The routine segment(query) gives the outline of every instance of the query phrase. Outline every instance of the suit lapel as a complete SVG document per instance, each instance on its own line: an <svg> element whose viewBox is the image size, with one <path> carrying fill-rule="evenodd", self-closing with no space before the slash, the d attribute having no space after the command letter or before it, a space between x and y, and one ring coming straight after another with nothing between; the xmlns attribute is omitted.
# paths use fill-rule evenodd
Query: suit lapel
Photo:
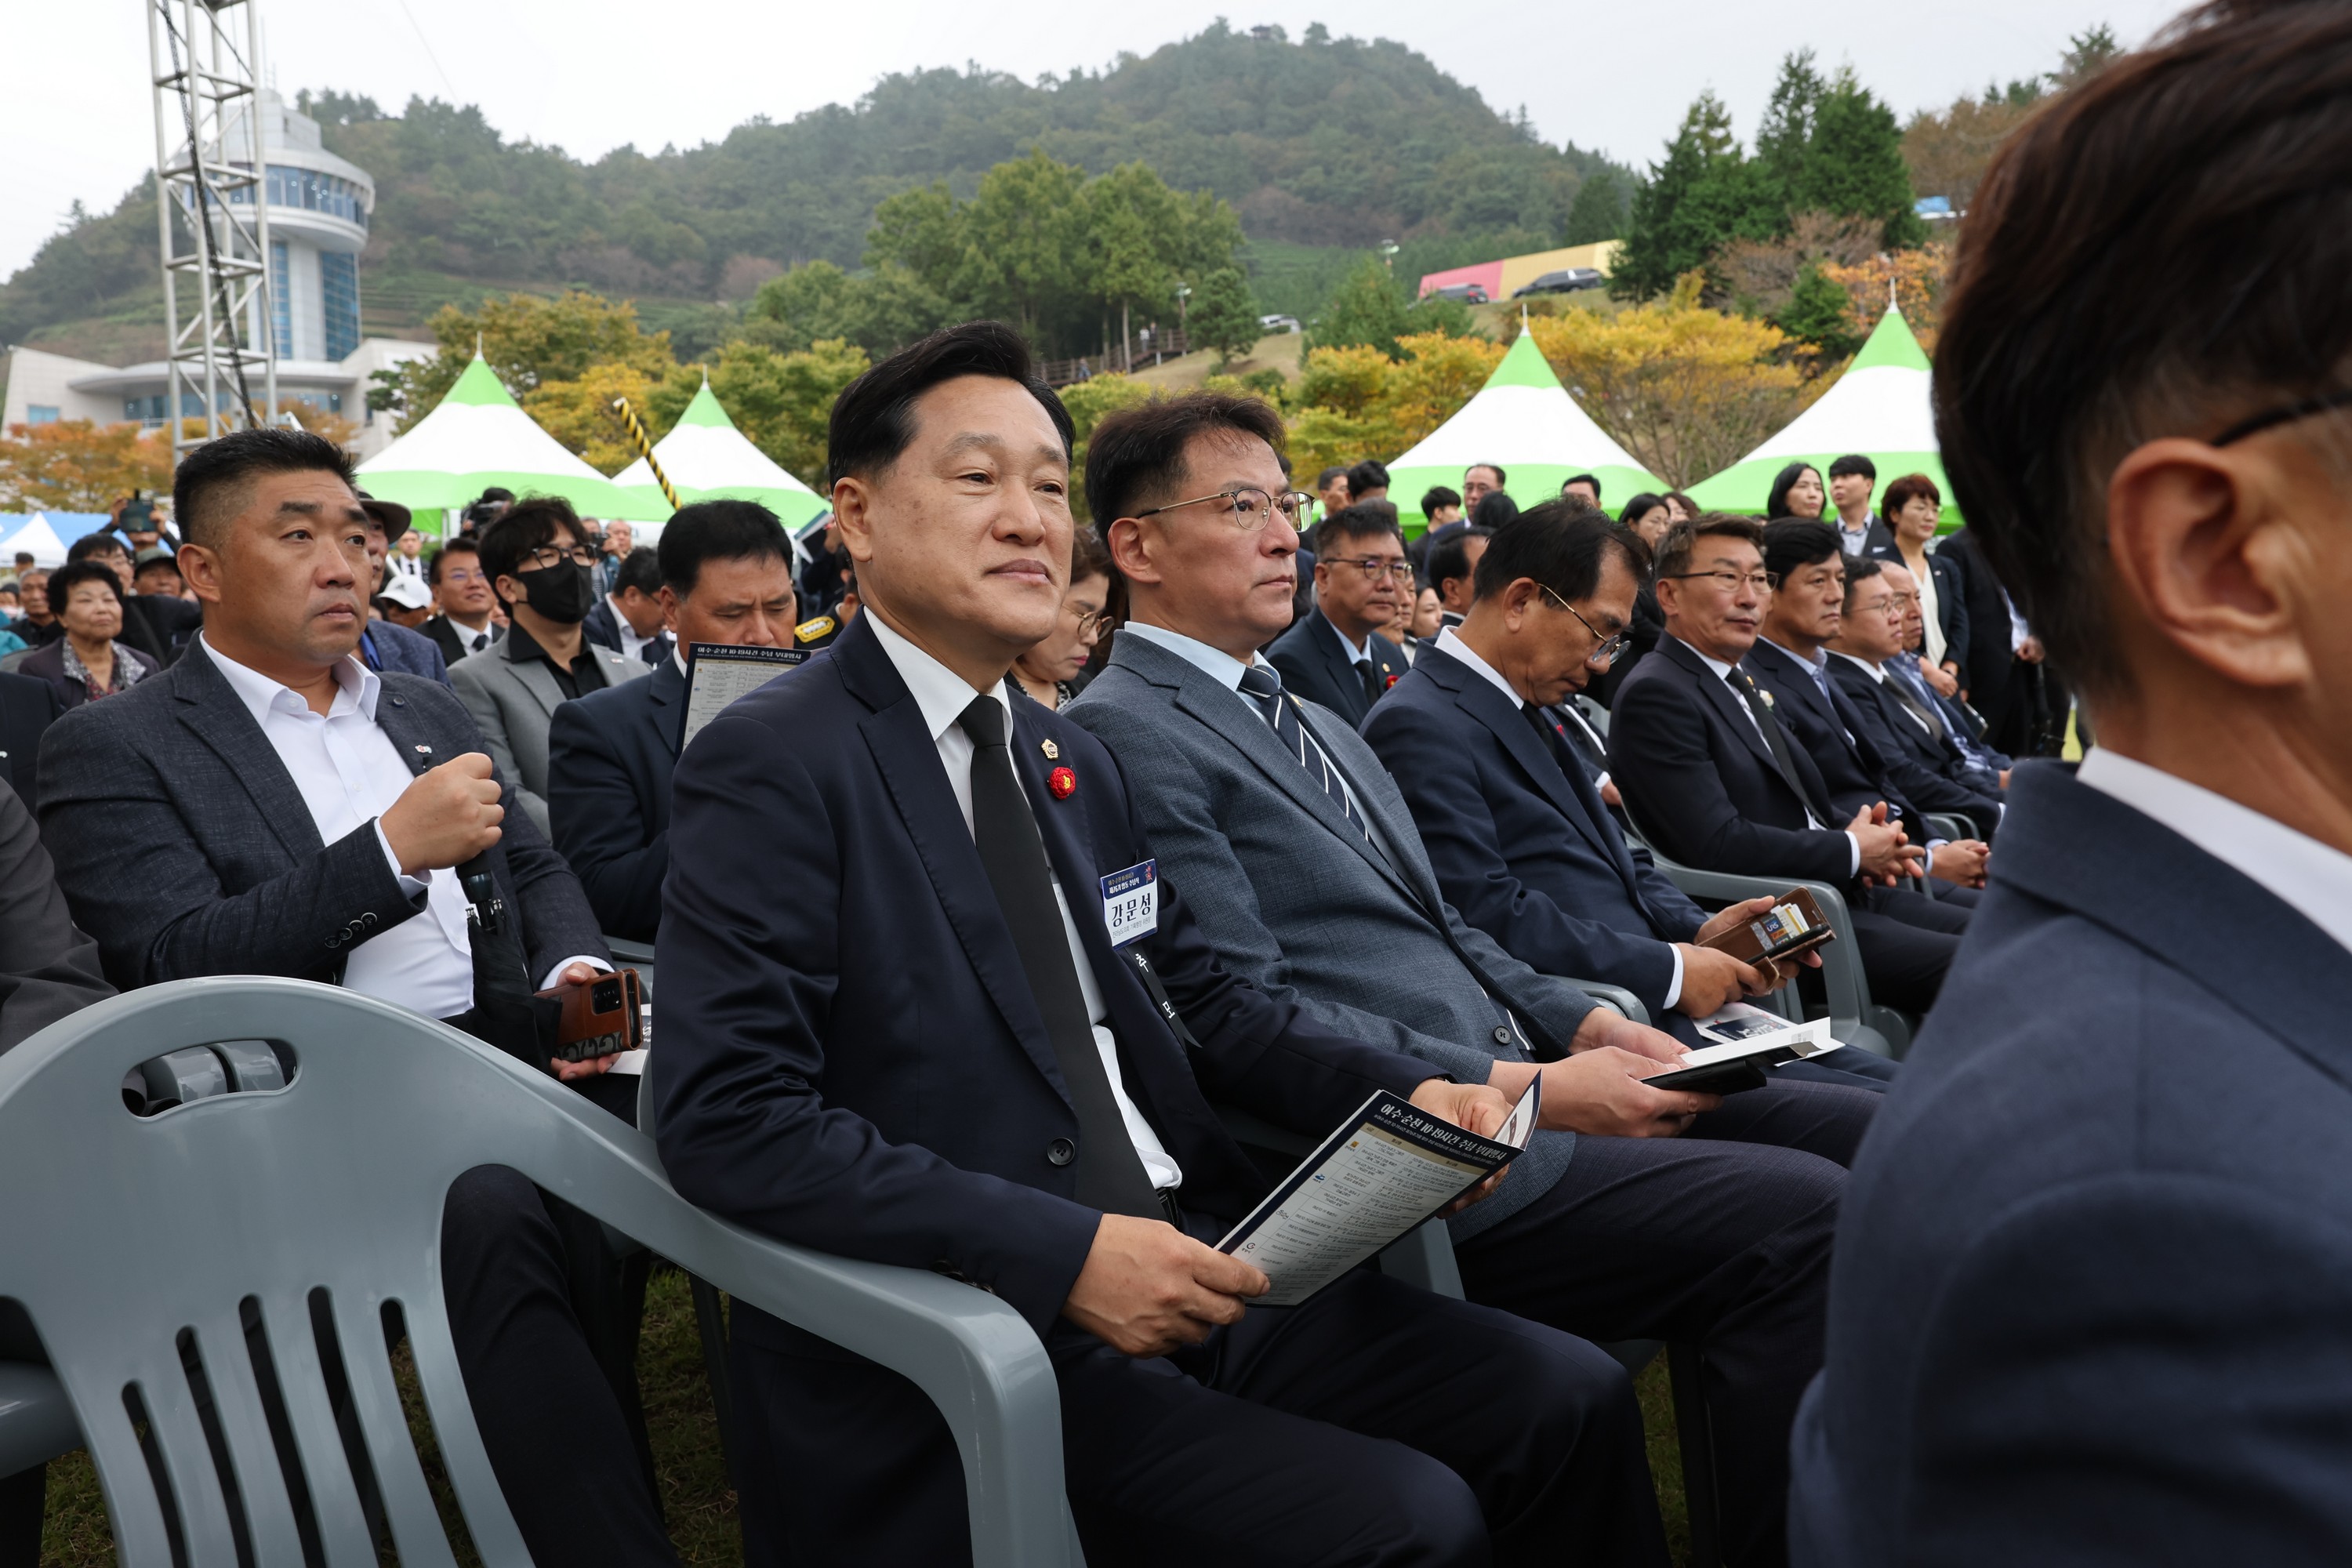
<svg viewBox="0 0 2352 1568"><path fill-rule="evenodd" d="M1492 732L1536 787L1608 858L1607 847L1599 843L1561 764L1519 711L1510 707L1503 694L1441 650L1424 655L1419 667L1440 686L1451 692L1457 706Z"/></svg>
<svg viewBox="0 0 2352 1568"><path fill-rule="evenodd" d="M1776 777L1782 776L1781 768L1741 698L1727 683L1676 638L1662 637L1656 651L1665 655L1696 678L1704 701L1710 703L1732 731Z"/></svg>
<svg viewBox="0 0 2352 1568"><path fill-rule="evenodd" d="M1349 705L1340 713L1351 724L1360 721L1368 706L1363 694L1363 683L1357 664L1347 656L1337 630L1318 610L1312 613L1314 624L1309 630L1309 641L1318 652L1334 685Z"/></svg>
<svg viewBox="0 0 2352 1568"><path fill-rule="evenodd" d="M1070 1098L1006 920L961 814L919 706L860 616L831 649L852 691L875 710L859 725L880 774L959 942L1005 1023L1056 1093Z"/></svg>
<svg viewBox="0 0 2352 1568"><path fill-rule="evenodd" d="M553 673L543 658L513 658L512 645L509 641L498 645L508 650L502 655L520 683L540 704L549 717L563 700L561 689L557 686Z"/></svg>
<svg viewBox="0 0 2352 1568"><path fill-rule="evenodd" d="M193 643L172 672L183 722L212 750L248 795L289 858L299 860L316 854L325 847L310 812L284 765L243 702L200 643Z"/></svg>
<svg viewBox="0 0 2352 1568"><path fill-rule="evenodd" d="M678 754L679 724L673 705L676 699L683 693L684 679L677 669L675 660L665 658L646 679L647 691L653 705L646 711L647 720L654 727L661 745L674 760Z"/></svg>

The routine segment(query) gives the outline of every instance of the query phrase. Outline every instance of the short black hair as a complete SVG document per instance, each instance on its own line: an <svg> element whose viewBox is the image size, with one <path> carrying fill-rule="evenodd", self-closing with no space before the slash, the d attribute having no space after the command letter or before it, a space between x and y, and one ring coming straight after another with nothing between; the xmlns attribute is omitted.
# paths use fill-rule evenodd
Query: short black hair
<svg viewBox="0 0 2352 1568"><path fill-rule="evenodd" d="M74 588L84 582L101 582L121 604L124 599L124 593L119 578L110 567L96 560L85 559L70 563L50 573L48 579L50 614L60 617Z"/></svg>
<svg viewBox="0 0 2352 1568"><path fill-rule="evenodd" d="M1327 467L1320 471L1317 480L1317 488L1318 491L1328 487L1334 479L1347 477L1349 471L1346 465L1334 465Z"/></svg>
<svg viewBox="0 0 2352 1568"><path fill-rule="evenodd" d="M1463 499L1459 492L1448 487L1436 486L1424 492L1420 504L1420 510L1425 518L1440 508L1461 506Z"/></svg>
<svg viewBox="0 0 2352 1568"><path fill-rule="evenodd" d="M1843 553L1838 531L1812 520L1784 518L1764 525L1761 539L1765 568L1777 582L1801 569Z"/></svg>
<svg viewBox="0 0 2352 1568"><path fill-rule="evenodd" d="M1517 503L1504 490L1497 489L1482 498L1471 513L1471 520L1474 524L1498 532L1521 515Z"/></svg>
<svg viewBox="0 0 2352 1568"><path fill-rule="evenodd" d="M472 536L460 534L445 541L425 562L425 574L428 584L437 587L440 581L442 562L446 556L453 552L476 554L478 559L479 548L478 541Z"/></svg>
<svg viewBox="0 0 2352 1568"><path fill-rule="evenodd" d="M1846 563L1844 581L1844 603L1851 604L1854 593L1859 584L1884 574L1885 563L1878 559L1867 556L1850 558Z"/></svg>
<svg viewBox="0 0 2352 1568"><path fill-rule="evenodd" d="M1650 567L1649 552L1640 541L1590 507L1570 500L1541 503L1521 514L1511 528L1496 536L1478 563L1474 578L1474 599L1482 600L1498 595L1520 578L1532 579L1570 604L1596 592L1607 559L1613 553L1622 557L1639 584Z"/></svg>
<svg viewBox="0 0 2352 1568"><path fill-rule="evenodd" d="M521 561L534 550L551 544L559 530L568 530L576 542L585 541L586 531L570 501L562 497L533 495L515 503L500 517L482 529L478 546L481 567L497 595L497 579L502 575L516 575Z"/></svg>
<svg viewBox="0 0 2352 1568"><path fill-rule="evenodd" d="M1432 547L1425 559L1425 578L1430 586L1440 586L1446 581L1468 578L1473 574L1467 542L1473 539L1485 540L1494 537L1492 530L1472 526L1452 532Z"/></svg>
<svg viewBox="0 0 2352 1568"><path fill-rule="evenodd" d="M1792 461L1785 466L1776 476L1768 494L1766 515L1767 520L1790 515L1786 512L1788 493L1806 472L1817 472L1811 464L1801 461Z"/></svg>
<svg viewBox="0 0 2352 1568"><path fill-rule="evenodd" d="M73 564L100 556L122 555L127 559L131 553L127 546L112 533L100 531L86 534L76 540L68 551L68 564Z"/></svg>
<svg viewBox="0 0 2352 1568"><path fill-rule="evenodd" d="M616 596L625 590L633 588L650 597L657 593L664 580L656 552L653 546L636 546L625 555L614 574L612 592Z"/></svg>
<svg viewBox="0 0 2352 1568"><path fill-rule="evenodd" d="M695 502L678 510L665 527L657 546L633 550L622 568L622 581L626 583L629 564L641 555L658 557L657 581L683 598L691 595L707 561L747 558L792 560L791 540L779 519L764 505L747 500L719 499Z"/></svg>
<svg viewBox="0 0 2352 1568"><path fill-rule="evenodd" d="M1392 509L1383 511L1370 505L1359 503L1333 511L1316 526L1312 546L1318 559L1328 553L1331 546L1340 541L1390 536L1403 543L1402 531Z"/></svg>
<svg viewBox="0 0 2352 1568"><path fill-rule="evenodd" d="M1764 525L1751 518L1719 512L1708 512L1675 522L1659 543L1654 561L1654 583L1687 573L1698 540L1706 537L1731 537L1746 541L1761 552L1764 544Z"/></svg>
<svg viewBox="0 0 2352 1568"><path fill-rule="evenodd" d="M1085 488L1089 514L1099 528L1146 507L1181 499L1173 489L1183 479L1186 450L1196 437L1219 432L1261 440L1279 454L1286 433L1280 414L1261 398L1202 390L1133 405L1105 416L1088 438Z"/></svg>
<svg viewBox="0 0 2352 1568"><path fill-rule="evenodd" d="M1628 500L1621 510L1618 520L1622 525L1631 528L1651 510L1668 506L1666 498L1655 492L1643 491L1636 494Z"/></svg>
<svg viewBox="0 0 2352 1568"><path fill-rule="evenodd" d="M967 374L1011 380L1024 386L1046 411L1059 435L1066 458L1072 454L1076 426L1060 399L1036 372L1029 346L1017 331L1001 322L982 320L943 329L889 356L857 377L835 399L828 428L827 485L852 475L869 476L888 468L913 440L912 403L933 387Z"/></svg>
<svg viewBox="0 0 2352 1568"><path fill-rule="evenodd" d="M1601 483L1596 475L1588 472L1573 475L1563 480L1560 488L1561 495L1565 494L1570 486L1580 483L1589 485L1591 489L1594 502L1598 503L1602 492Z"/></svg>
<svg viewBox="0 0 2352 1568"><path fill-rule="evenodd" d="M1348 475L1352 500L1361 500L1372 489L1386 489L1391 479L1384 465L1375 459L1366 458L1350 467Z"/></svg>
<svg viewBox="0 0 2352 1568"><path fill-rule="evenodd" d="M1832 479L1858 475L1868 478L1874 485L1877 472L1874 462L1867 456L1860 454L1848 454L1834 460L1829 467L1829 477Z"/></svg>
<svg viewBox="0 0 2352 1568"><path fill-rule="evenodd" d="M277 426L264 426L227 433L195 447L179 465L173 479L173 511L184 541L217 549L229 519L228 509L235 492L248 480L267 473L331 472L348 487L356 488L352 458L338 444L312 432Z"/></svg>

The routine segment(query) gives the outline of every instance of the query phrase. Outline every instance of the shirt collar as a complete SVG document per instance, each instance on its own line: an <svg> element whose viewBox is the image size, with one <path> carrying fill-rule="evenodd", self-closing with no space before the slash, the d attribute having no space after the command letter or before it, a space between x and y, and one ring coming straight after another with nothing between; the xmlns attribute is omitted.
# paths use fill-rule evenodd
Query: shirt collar
<svg viewBox="0 0 2352 1568"><path fill-rule="evenodd" d="M1780 653L1816 672L1826 670L1827 667L1826 648L1818 651L1810 658L1803 654L1779 643L1770 637L1759 635L1759 642L1768 644Z"/></svg>
<svg viewBox="0 0 2352 1568"><path fill-rule="evenodd" d="M307 716L311 711L306 699L294 689L222 654L199 632L207 654L259 726L265 726L271 711ZM328 718L356 712L373 722L382 682L356 655L347 655L331 668L338 689Z"/></svg>
<svg viewBox="0 0 2352 1568"><path fill-rule="evenodd" d="M1243 675L1251 666L1208 644L1173 630L1131 620L1119 628L1120 635L1130 634L1180 656L1231 690L1237 690Z"/></svg>
<svg viewBox="0 0 2352 1568"><path fill-rule="evenodd" d="M1722 661L1706 655L1679 637L1674 637L1675 641L1684 647L1701 661L1720 679L1727 680L1736 667L1732 664Z"/></svg>
<svg viewBox="0 0 2352 1568"><path fill-rule="evenodd" d="M2077 768L2077 780L2158 822L2252 879L2347 946L2352 946L2352 858L2232 800L2104 747L2094 747Z"/></svg>
<svg viewBox="0 0 2352 1568"><path fill-rule="evenodd" d="M987 697L1004 708L1001 684L993 683L984 691L977 691L960 675L888 626L879 615L870 616L874 635L901 677L920 710L929 736L935 743L956 723L975 697Z"/></svg>
<svg viewBox="0 0 2352 1568"><path fill-rule="evenodd" d="M1885 668L1880 665L1834 648L1828 648L1824 652L1853 664L1866 672L1874 682L1883 683L1886 677Z"/></svg>
<svg viewBox="0 0 2352 1568"><path fill-rule="evenodd" d="M1489 665L1461 637L1454 627L1448 626L1441 630L1434 643L1438 651L1454 658L1504 694L1515 708L1524 706L1526 701L1497 671Z"/></svg>
<svg viewBox="0 0 2352 1568"><path fill-rule="evenodd" d="M1372 633L1367 633L1363 645L1360 647L1352 646L1334 624L1318 609L1312 613L1327 626L1347 654L1351 663L1370 663L1370 642Z"/></svg>

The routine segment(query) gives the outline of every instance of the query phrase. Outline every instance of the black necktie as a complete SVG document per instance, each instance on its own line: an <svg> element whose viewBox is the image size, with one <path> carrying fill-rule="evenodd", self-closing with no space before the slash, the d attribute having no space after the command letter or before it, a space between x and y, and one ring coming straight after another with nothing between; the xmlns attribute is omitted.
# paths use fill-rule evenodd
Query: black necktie
<svg viewBox="0 0 2352 1568"><path fill-rule="evenodd" d="M1743 700L1759 730L1785 783L1822 826L1830 826L1834 814L1824 803L1814 799L1799 774L1780 726L1748 672L1735 666L1727 679Z"/></svg>
<svg viewBox="0 0 2352 1568"><path fill-rule="evenodd" d="M958 721L973 743L971 795L974 838L1044 1021L1080 1129L1075 1198L1087 1207L1146 1218L1166 1217L1127 1129L1096 1041L1052 881L1051 868L1032 809L1015 777L1009 751L1006 710L994 697L976 698Z"/></svg>
<svg viewBox="0 0 2352 1568"><path fill-rule="evenodd" d="M1945 731L1940 716L1914 694L1900 677L1889 671L1885 673L1884 683L1894 697L1922 726L1931 738L1943 739ZM1907 654L1897 657L1908 658Z"/></svg>
<svg viewBox="0 0 2352 1568"><path fill-rule="evenodd" d="M1349 800L1345 784L1307 735L1272 667L1261 663L1244 669L1239 683L1242 693L1255 702L1278 739L1332 800L1351 826L1370 840L1369 826Z"/></svg>
<svg viewBox="0 0 2352 1568"><path fill-rule="evenodd" d="M1368 703L1376 703L1383 694L1385 688L1381 673L1376 661L1369 658L1356 665L1360 676Z"/></svg>

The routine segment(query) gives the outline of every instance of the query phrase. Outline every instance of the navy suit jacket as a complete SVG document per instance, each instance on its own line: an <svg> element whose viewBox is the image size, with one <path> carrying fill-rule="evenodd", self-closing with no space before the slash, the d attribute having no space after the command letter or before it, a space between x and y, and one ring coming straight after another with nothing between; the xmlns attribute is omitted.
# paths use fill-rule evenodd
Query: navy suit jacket
<svg viewBox="0 0 2352 1568"><path fill-rule="evenodd" d="M1821 880L1843 887L1853 879L1853 846L1839 822L1810 827L1804 798L1785 782L1739 696L1680 640L1666 635L1621 687L1612 704L1609 750L1612 774L1639 830L1663 853L1682 864L1719 871ZM1790 737L1791 763L1809 793L1827 801L1829 792L1804 745Z"/></svg>
<svg viewBox="0 0 2352 1568"><path fill-rule="evenodd" d="M549 805L552 842L573 868L604 933L631 941L654 942L660 921L662 882L668 867L667 832L685 680L673 658L656 666L649 677L596 691L558 706L550 722Z"/></svg>
<svg viewBox="0 0 2352 1568"><path fill-rule="evenodd" d="M1043 1333L1052 1326L1092 1246L1101 1215L1074 1201L1076 1164L1055 1163L1079 1126L1013 938L917 703L861 615L825 652L734 704L698 734L677 770L662 928L658 1141L667 1173L688 1199L769 1236L856 1258L941 1270L994 1291ZM1129 1092L1183 1171L1184 1205L1201 1215L1240 1217L1266 1185L1208 1104L1208 1095L1318 1138L1380 1088L1408 1094L1433 1070L1417 1060L1330 1033L1220 969L1171 879L1161 877L1158 931L1139 943L1201 1047L1183 1049L1132 970L1109 946L1097 894L1097 878L1151 858L1118 763L1091 735L1040 704L1014 702L1011 752L1107 1007ZM738 1321L772 1344L803 1344L759 1312L739 1307ZM1076 788L1059 799L1047 787L1052 767L1069 768Z"/></svg>
<svg viewBox="0 0 2352 1568"><path fill-rule="evenodd" d="M1930 734L1892 688L1892 679L1874 680L1853 661L1832 655L1830 671L1833 684L1847 700L1875 749L1883 755L1901 755L1930 780L1914 792L1923 808L1938 812L1957 812L1969 816L1989 839L2001 814L1998 779L1969 764L1956 742L1944 733Z"/></svg>
<svg viewBox="0 0 2352 1568"><path fill-rule="evenodd" d="M0 673L0 776L30 809L37 809L37 763L40 744L48 726L65 711L54 687L45 679L18 673Z"/></svg>
<svg viewBox="0 0 2352 1568"><path fill-rule="evenodd" d="M1883 801L1912 827L1914 839L1925 840L1921 813L1898 783L1888 759L1881 754L1842 691L1832 683L1827 696L1793 656L1759 637L1742 666L1759 686L1773 693L1775 715L1788 738L1809 752L1826 786L1840 826L1857 812Z"/></svg>
<svg viewBox="0 0 2352 1568"><path fill-rule="evenodd" d="M1339 714L1351 727L1360 725L1372 706L1357 665L1345 653L1339 633L1318 609L1304 616L1266 649L1266 658L1278 670L1286 690ZM1411 667L1400 647L1376 633L1369 638L1370 656L1385 688L1402 678Z"/></svg>
<svg viewBox="0 0 2352 1568"><path fill-rule="evenodd" d="M1566 770L1517 707L1488 681L1441 649L1430 647L1366 721L1361 732L1391 774L1411 808L1446 902L1517 959L1541 972L1605 982L1633 991L1656 1020L1666 1016L1665 994L1675 971L1671 942L1691 941L1706 917L1642 854L1636 858L1580 766Z"/></svg>
<svg viewBox="0 0 2352 1568"><path fill-rule="evenodd" d="M2352 1123L2352 1037L2342 1022L2350 957L2332 934L2199 847L2048 762L2019 768L2002 847L1937 1004L1852 1168L1832 1268L1826 1367L1803 1403L1792 1442L1791 1560L1818 1568L1906 1563L2343 1563L2352 1557L2352 1426L2341 1394L2352 1382L2352 1190L2343 1179L2347 1126Z"/></svg>
<svg viewBox="0 0 2352 1568"><path fill-rule="evenodd" d="M451 685L440 644L424 634L383 619L370 620L364 628L361 653L370 668L381 672L388 670L421 676L435 680L446 688Z"/></svg>

